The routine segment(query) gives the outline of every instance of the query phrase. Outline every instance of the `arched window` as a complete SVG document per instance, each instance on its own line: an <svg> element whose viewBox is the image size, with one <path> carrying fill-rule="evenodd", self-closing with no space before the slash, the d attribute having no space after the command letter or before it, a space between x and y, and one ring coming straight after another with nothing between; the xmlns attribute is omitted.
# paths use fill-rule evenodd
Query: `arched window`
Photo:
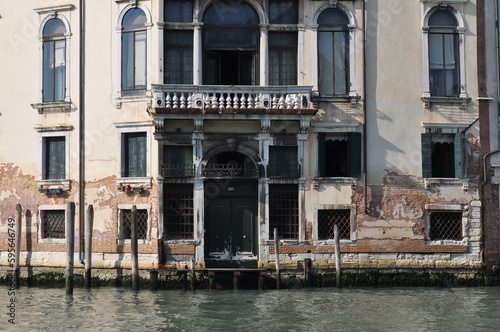
<svg viewBox="0 0 500 332"><path fill-rule="evenodd" d="M445 96L447 97L458 96L460 92L459 63L459 57L458 34L457 30L458 26L456 17L448 10L438 10L431 14L428 24L429 26L428 44L429 52L429 78L430 92L431 96Z"/></svg>
<svg viewBox="0 0 500 332"><path fill-rule="evenodd" d="M65 97L66 89L66 36L65 38L66 28L62 20L57 18L53 18L47 21L43 29L43 102L64 101Z"/></svg>
<svg viewBox="0 0 500 332"><path fill-rule="evenodd" d="M121 77L121 88L123 95L139 95L145 92L147 85L147 35L146 26L147 20L146 15L142 9L138 8L131 8L125 14L122 21L122 32Z"/></svg>
<svg viewBox="0 0 500 332"><path fill-rule="evenodd" d="M347 16L341 9L333 8L328 8L321 13L318 18L318 55L319 77L319 94L325 96L331 95L340 96L349 94L349 57L349 20Z"/></svg>
<svg viewBox="0 0 500 332"><path fill-rule="evenodd" d="M215 85L254 85L257 80L257 59L259 40L258 28L259 18L256 12L246 1L221 0L214 3L208 7L203 17L204 29L204 84Z"/></svg>

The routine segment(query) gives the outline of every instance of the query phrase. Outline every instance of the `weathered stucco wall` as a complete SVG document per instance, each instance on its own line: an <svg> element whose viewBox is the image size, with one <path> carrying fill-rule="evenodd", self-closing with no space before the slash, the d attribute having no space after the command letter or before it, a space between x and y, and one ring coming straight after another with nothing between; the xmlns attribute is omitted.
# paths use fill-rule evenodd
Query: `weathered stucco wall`
<svg viewBox="0 0 500 332"><path fill-rule="evenodd" d="M366 28L363 24L362 1L339 1L339 7L351 12L355 20L353 59L356 63L354 76L356 94L362 99L355 103L315 102L318 112L306 132L301 132L300 122L274 117L267 133L262 134L262 119L250 116L236 120L224 115L207 120L200 135L189 115L165 123L166 132L173 134L179 129L189 142L201 137L202 150L206 153L225 142L226 137L237 137L244 148L262 154L260 162L265 161L268 145L275 142L297 141L298 136L305 140L300 184L304 196L301 202L300 237L297 241L282 241L283 266L295 267L306 258L311 258L318 267L334 267L334 251L332 241L319 241L314 236L317 225L317 209L322 206L352 206L355 211L353 239L342 241L343 261L347 267L464 268L476 269L481 266L480 247L481 222L479 136L477 125L477 90L475 1L448 1L465 20L464 50L465 54L466 91L471 100L463 109L460 104L434 104L428 109L421 99L425 90L423 80L424 60L422 28L425 15L438 1L366 1ZM39 114L30 104L39 102L40 54L38 32L41 22L48 14L39 14L32 9L61 5L60 1L32 1L16 6L0 5L0 23L6 32L0 35L0 44L5 46L0 55L0 73L2 88L0 94L0 264L6 264L7 220L15 215L15 204L22 204L24 213L22 252L22 263L45 266L62 266L65 261L65 244L40 239L39 205L64 205L69 202L77 203L77 235L80 203L79 188L84 187L84 206L92 204L95 208L93 261L97 267L128 267L130 246L119 244L119 204L144 204L150 206L150 238L139 246L141 268L158 267L158 242L160 227L159 143L154 137L151 97L126 100L116 98L119 87L118 17L129 1L87 1L85 96L85 183L79 183L79 59L79 14L78 1L63 2L75 5L76 9L61 11L71 26L70 49L70 81L71 111ZM360 178L348 180L317 181L317 132L315 122L333 127L337 124L346 124L366 137L363 156L367 168ZM465 131L465 166L468 181L427 183L422 174L421 134L429 127L458 127ZM40 169L40 135L34 127L73 126L69 134L69 175L71 190L60 194L40 193L37 187ZM148 134L149 177L153 185L140 193L120 191L120 134L127 123L140 123ZM463 206L464 237L462 241L438 243L426 240L426 208L434 204ZM300 22L304 29L304 45L299 47L302 84L317 87L314 42L315 19L320 9L328 7L329 1L299 1ZM149 79L151 83L162 83L163 60L158 58L162 36L157 22L161 20L159 0L138 1L151 15ZM170 242L165 246L168 266L185 267L195 252L199 266L203 266L203 239L196 238L189 241ZM270 244L269 224L265 204L261 204L259 212L259 266L268 267L274 264L274 249ZM203 238L204 227L202 215L196 216L195 235ZM261 203L265 201L265 183L260 191ZM283 129L288 135L284 141L279 138ZM198 197L194 200L201 205L206 202ZM264 1L248 1L261 6Z"/></svg>

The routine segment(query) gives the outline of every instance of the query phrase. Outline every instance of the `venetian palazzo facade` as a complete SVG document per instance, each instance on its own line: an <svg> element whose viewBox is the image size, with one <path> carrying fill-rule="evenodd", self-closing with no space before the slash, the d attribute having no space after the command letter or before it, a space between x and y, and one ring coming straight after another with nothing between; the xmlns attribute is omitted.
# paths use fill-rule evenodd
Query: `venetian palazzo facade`
<svg viewBox="0 0 500 332"><path fill-rule="evenodd" d="M151 0L63 1L31 0L15 6L0 2L1 55L0 150L1 263L6 262L7 220L15 215L15 204L23 205L22 264L34 266L64 266L66 257L65 232L67 202L76 203L76 250L81 247L86 208L94 207L93 267L130 267L130 217L133 206L137 207L140 268L185 267L193 258L197 267L274 267L275 258L273 242L276 229L284 268L300 267L307 258L318 268L335 267L333 226L338 224L344 268L385 268L479 270L484 264L483 256L481 183L482 179L479 111L477 6L474 0L301 1L297 0Z"/></svg>

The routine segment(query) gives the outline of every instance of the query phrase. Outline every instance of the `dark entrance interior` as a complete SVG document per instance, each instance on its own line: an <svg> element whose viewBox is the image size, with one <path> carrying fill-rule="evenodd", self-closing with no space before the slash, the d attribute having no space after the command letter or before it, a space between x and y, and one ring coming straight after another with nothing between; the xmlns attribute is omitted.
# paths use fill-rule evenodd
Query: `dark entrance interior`
<svg viewBox="0 0 500 332"><path fill-rule="evenodd" d="M207 267L257 267L257 246L258 242L257 223L257 181L240 180L236 181L226 180L215 180L205 181L205 261Z"/></svg>

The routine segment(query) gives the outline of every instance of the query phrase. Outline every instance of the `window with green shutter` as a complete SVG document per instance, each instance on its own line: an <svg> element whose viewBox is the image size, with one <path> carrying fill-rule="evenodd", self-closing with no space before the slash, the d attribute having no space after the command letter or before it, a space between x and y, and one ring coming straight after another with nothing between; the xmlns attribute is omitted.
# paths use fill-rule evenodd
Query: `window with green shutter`
<svg viewBox="0 0 500 332"><path fill-rule="evenodd" d="M319 177L361 177L361 133L353 132L346 134L332 134L318 133L318 173Z"/></svg>
<svg viewBox="0 0 500 332"><path fill-rule="evenodd" d="M143 177L147 176L147 136L145 132L140 132L136 133L124 133L124 162L123 177Z"/></svg>
<svg viewBox="0 0 500 332"><path fill-rule="evenodd" d="M463 137L462 133L450 134L439 134L423 133L421 137L422 149L422 174L424 178L463 178L464 174Z"/></svg>
<svg viewBox="0 0 500 332"><path fill-rule="evenodd" d="M44 163L43 180L66 179L66 146L65 137L61 136L55 137L45 137L44 140L45 158Z"/></svg>

